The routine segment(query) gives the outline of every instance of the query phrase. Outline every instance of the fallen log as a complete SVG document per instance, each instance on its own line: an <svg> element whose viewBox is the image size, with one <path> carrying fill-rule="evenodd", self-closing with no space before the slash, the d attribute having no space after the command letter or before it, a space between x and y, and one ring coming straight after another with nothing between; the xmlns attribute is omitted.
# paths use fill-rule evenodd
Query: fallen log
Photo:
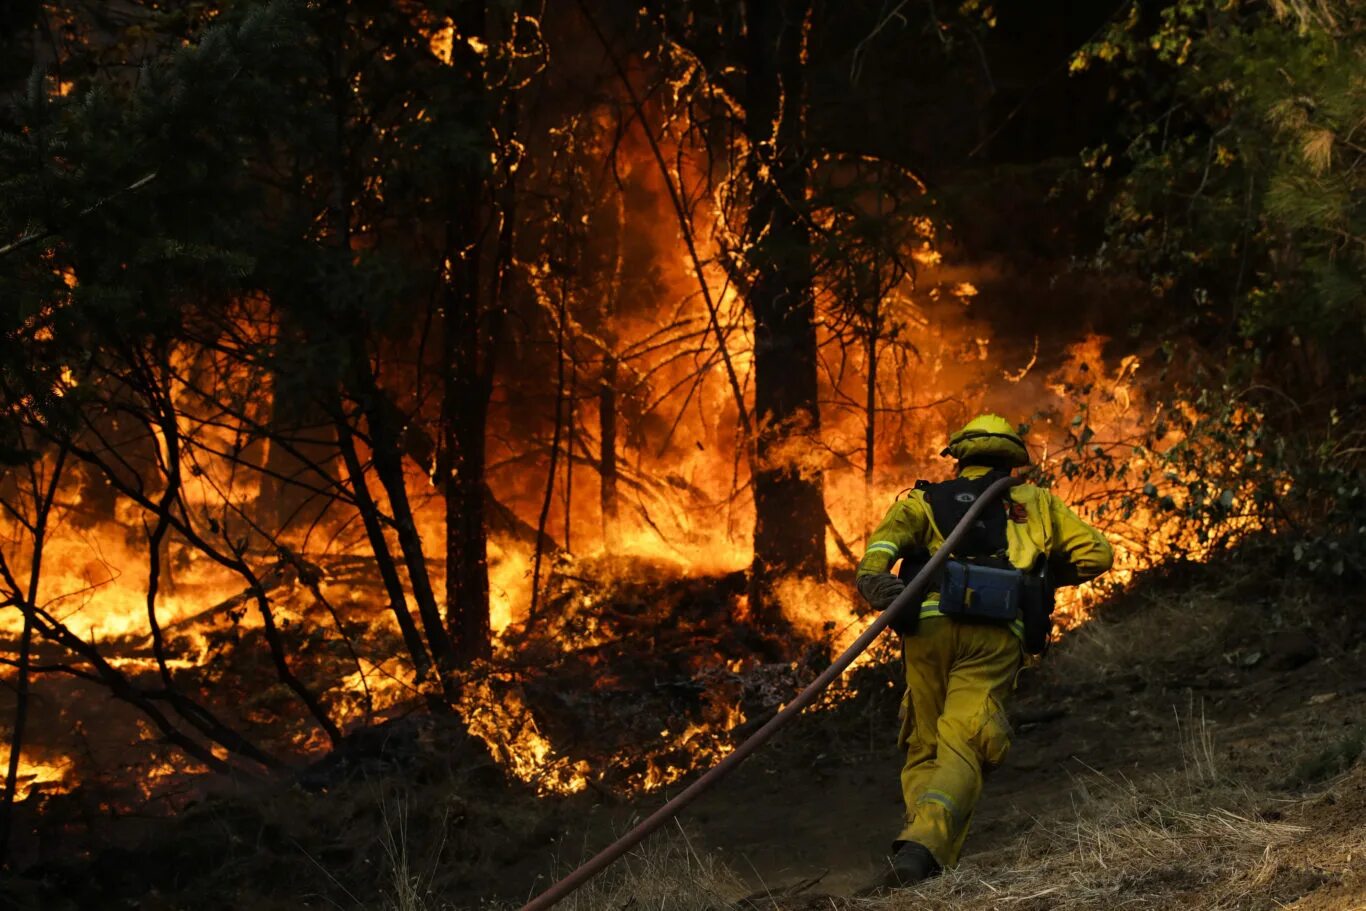
<svg viewBox="0 0 1366 911"><path fill-rule="evenodd" d="M249 587L241 592L198 613L164 624L163 628L168 631L186 628L218 617L244 607L255 600L258 594L257 587ZM296 570L283 560L259 577L259 594L268 594L296 578Z"/></svg>

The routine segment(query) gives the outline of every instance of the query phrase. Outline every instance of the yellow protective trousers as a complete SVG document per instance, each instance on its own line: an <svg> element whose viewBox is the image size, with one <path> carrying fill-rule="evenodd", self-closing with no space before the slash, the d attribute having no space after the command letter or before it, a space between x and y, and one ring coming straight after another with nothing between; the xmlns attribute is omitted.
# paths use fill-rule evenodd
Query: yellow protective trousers
<svg viewBox="0 0 1366 911"><path fill-rule="evenodd" d="M896 842L915 841L929 850L943 867L956 864L986 774L1002 762L1010 746L1011 731L1004 709L1022 661L1021 641L1005 626L970 624L934 615L921 617L915 634L902 638L909 706L902 724L900 744L907 754L901 776L907 822Z"/></svg>

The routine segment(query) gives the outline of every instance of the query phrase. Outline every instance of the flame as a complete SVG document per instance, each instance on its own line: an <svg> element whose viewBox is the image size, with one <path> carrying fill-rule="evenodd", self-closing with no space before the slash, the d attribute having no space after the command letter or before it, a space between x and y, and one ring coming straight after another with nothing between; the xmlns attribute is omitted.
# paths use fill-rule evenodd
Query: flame
<svg viewBox="0 0 1366 911"><path fill-rule="evenodd" d="M455 36L455 29L453 21L447 16L442 27L430 31L428 35L429 47L433 54L444 64L451 65L453 61L453 52Z"/></svg>
<svg viewBox="0 0 1366 911"><path fill-rule="evenodd" d="M57 757L47 761L40 761L21 757L18 767L15 792L15 802L22 802L39 793L48 795L65 793L72 788L70 777L74 764L71 759L64 757ZM0 753L0 768L8 769L9 753Z"/></svg>
<svg viewBox="0 0 1366 911"><path fill-rule="evenodd" d="M1253 490L1241 461L1233 458L1207 475L1194 468L1178 468L1144 444L1156 435L1154 427L1167 421L1161 409L1149 405L1139 379L1141 358L1128 354L1110 368L1102 354L1107 338L1091 335L1070 346L1064 364L1048 378L1047 389L1064 400L1076 389L1088 389L1084 412L1064 422L1062 414L1048 417L1036 430L1042 431L1045 446L1038 461L1057 469L1066 459L1078 458L1077 433L1092 434L1080 448L1096 456L1116 458L1124 470L1114 477L1080 476L1060 479L1058 493L1103 530L1115 550L1115 566L1097 582L1060 592L1058 615L1064 627L1083 622L1098 601L1111 591L1129 586L1137 574L1174 558L1203 562L1218 549L1260 529L1260 516L1233 513L1217 520L1212 528L1185 515L1179 507L1184 493L1204 483L1222 486L1232 500L1250 501ZM1178 400L1169 406L1190 426L1203 417L1193 402ZM1173 426L1161 440L1165 452L1185 443L1184 434ZM1234 423L1255 425L1259 417L1245 409L1234 415ZM1115 506L1127 495L1136 501L1127 515ZM1171 497L1171 507L1163 507L1164 498Z"/></svg>
<svg viewBox="0 0 1366 911"><path fill-rule="evenodd" d="M497 693L488 682L481 682L468 689L460 711L470 733L484 741L507 772L523 781L533 784L543 793L573 793L587 788L589 767L585 761L574 762L558 754L548 740L540 733L534 717L513 689Z"/></svg>

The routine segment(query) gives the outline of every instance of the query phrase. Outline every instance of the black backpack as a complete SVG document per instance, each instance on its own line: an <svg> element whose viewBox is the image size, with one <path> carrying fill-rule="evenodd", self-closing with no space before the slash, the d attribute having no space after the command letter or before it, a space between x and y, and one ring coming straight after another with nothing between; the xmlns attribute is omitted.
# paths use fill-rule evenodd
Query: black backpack
<svg viewBox="0 0 1366 911"><path fill-rule="evenodd" d="M1021 571L1009 562L1007 532L1011 502L1007 496L996 506L989 506L981 512L955 550L935 584L941 595L941 612L960 622L1010 623L1017 619L1023 621L1025 649L1033 655L1045 651L1052 628L1053 590L1047 579L1045 559L1031 571ZM918 481L914 488L922 491L937 527L945 538L956 529L972 506L991 485L1006 475L997 470L977 478L960 478L938 483ZM968 606L975 581L980 580L985 588L995 583L1019 586L1011 595L1007 614L988 609L980 616ZM929 550L921 549L919 553L905 554L899 575L905 581L912 579L929 560Z"/></svg>
<svg viewBox="0 0 1366 911"><path fill-rule="evenodd" d="M993 471L977 479L960 478L933 484L922 481L915 486L923 491L937 526L946 539L960 524L967 512L988 488L1006 475L1001 472ZM1007 538L1008 502L1004 497L998 505L988 507L981 512L953 554L953 558L970 563L1004 569L1014 569L1007 557Z"/></svg>

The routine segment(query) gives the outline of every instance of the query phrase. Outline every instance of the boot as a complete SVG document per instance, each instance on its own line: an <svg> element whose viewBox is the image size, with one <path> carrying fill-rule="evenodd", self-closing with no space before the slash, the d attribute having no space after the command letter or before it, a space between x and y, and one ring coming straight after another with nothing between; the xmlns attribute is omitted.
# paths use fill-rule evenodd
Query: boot
<svg viewBox="0 0 1366 911"><path fill-rule="evenodd" d="M883 885L889 888L903 888L911 886L937 875L941 871L941 867L929 850L922 845L912 841L906 841L899 846L890 861L890 868L883 880Z"/></svg>

